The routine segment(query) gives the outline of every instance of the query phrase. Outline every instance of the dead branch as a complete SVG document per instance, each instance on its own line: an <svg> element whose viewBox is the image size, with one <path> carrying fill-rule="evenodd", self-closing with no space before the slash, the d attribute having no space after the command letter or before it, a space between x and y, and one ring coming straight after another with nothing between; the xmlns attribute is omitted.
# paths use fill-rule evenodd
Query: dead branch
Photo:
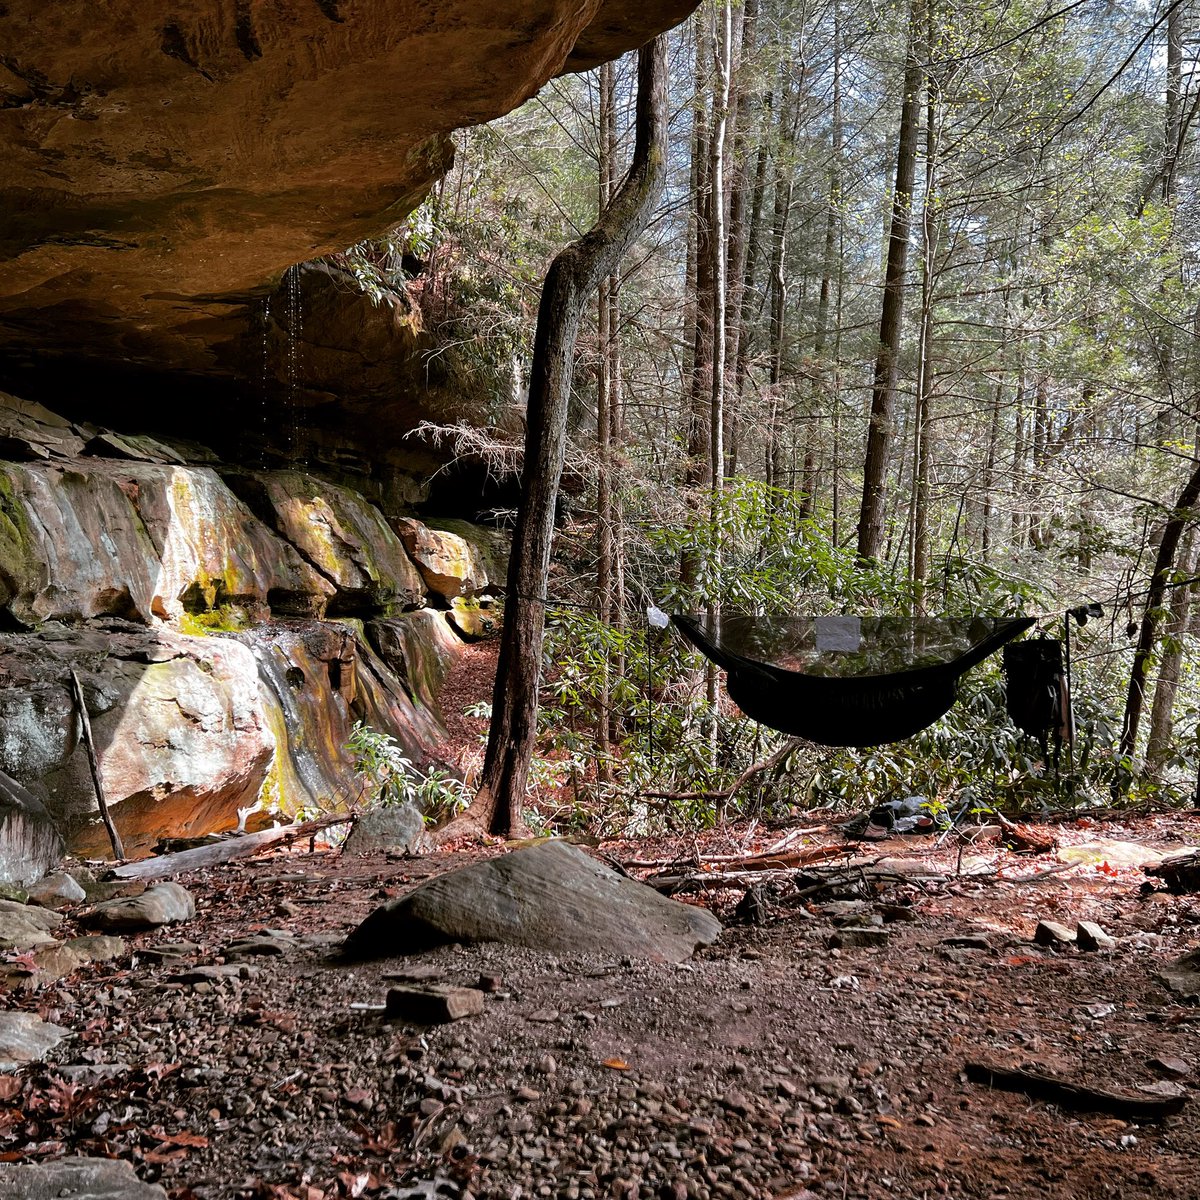
<svg viewBox="0 0 1200 1200"><path fill-rule="evenodd" d="M1020 1092L1074 1111L1103 1112L1134 1120L1155 1120L1179 1112L1184 1105L1185 1096L1146 1096L1108 1090L1069 1081L1048 1073L1020 1068L1006 1068L978 1062L967 1062L964 1071L971 1081L996 1089Z"/></svg>

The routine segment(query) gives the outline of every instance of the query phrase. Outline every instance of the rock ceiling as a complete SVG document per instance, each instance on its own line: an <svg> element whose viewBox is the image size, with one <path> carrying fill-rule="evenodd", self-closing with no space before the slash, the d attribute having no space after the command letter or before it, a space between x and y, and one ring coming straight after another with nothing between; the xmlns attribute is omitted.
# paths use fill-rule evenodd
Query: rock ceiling
<svg viewBox="0 0 1200 1200"><path fill-rule="evenodd" d="M67 383L112 388L118 372L209 377L222 372L219 347L239 337L247 324L247 305L293 264L346 246L398 223L452 160L451 130L492 119L520 104L552 76L615 57L682 19L692 0L114 0L7 0L0 9L0 379L13 387L48 372L60 392Z"/></svg>

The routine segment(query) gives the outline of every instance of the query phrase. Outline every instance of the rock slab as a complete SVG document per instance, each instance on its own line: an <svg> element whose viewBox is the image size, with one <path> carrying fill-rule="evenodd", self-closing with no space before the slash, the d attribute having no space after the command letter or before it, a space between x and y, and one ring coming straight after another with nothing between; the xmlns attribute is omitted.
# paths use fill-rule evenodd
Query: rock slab
<svg viewBox="0 0 1200 1200"><path fill-rule="evenodd" d="M86 1158L68 1158L57 1161L30 1165L0 1164L0 1200L166 1200L166 1193L160 1186L141 1183L128 1161Z"/></svg>
<svg viewBox="0 0 1200 1200"><path fill-rule="evenodd" d="M29 884L41 878L61 860L64 848L62 839L45 806L14 779L0 770L0 884Z"/></svg>
<svg viewBox="0 0 1200 1200"><path fill-rule="evenodd" d="M417 953L447 942L500 942L555 953L625 955L657 961L683 961L698 947L716 941L722 926L707 910L673 901L644 884L617 874L567 842L547 841L453 871L420 885L414 891L377 909L346 939L347 954L364 958Z"/></svg>
<svg viewBox="0 0 1200 1200"><path fill-rule="evenodd" d="M9 1012L0 1011L0 1071L10 1071L41 1060L62 1040L72 1032L65 1028L42 1020L33 1014L19 1011ZM0 1182L0 1197L6 1195Z"/></svg>
<svg viewBox="0 0 1200 1200"><path fill-rule="evenodd" d="M155 885L137 896L106 901L98 905L82 919L85 924L107 930L120 931L144 930L169 924L185 922L195 916L195 904L191 895L180 885L170 881Z"/></svg>

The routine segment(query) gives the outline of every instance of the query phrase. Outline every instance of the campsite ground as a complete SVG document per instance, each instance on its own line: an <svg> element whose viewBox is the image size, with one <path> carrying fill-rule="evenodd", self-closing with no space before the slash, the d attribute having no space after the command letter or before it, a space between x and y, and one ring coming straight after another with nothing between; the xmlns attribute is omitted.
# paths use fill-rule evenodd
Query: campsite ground
<svg viewBox="0 0 1200 1200"><path fill-rule="evenodd" d="M172 932L131 936L126 957L44 988L17 1003L73 1030L47 1066L0 1079L0 1150L11 1162L82 1154L122 1156L179 1200L353 1196L600 1197L1200 1196L1200 1142L1191 1107L1159 1121L1063 1108L1040 1097L988 1088L963 1074L968 1061L1034 1067L1077 1084L1145 1099L1190 1093L1200 1064L1199 1009L1165 988L1156 974L1198 940L1200 907L1191 896L1146 891L1138 848L1200 843L1200 816L1174 813L1067 822L1049 827L1058 845L1042 855L1018 854L994 842L916 836L856 847L813 867L729 863L787 842L788 851L843 842L836 826L788 839L789 828L744 824L695 838L605 844L592 851L639 874L693 878L683 899L712 907L728 924L719 942L681 965L542 954L498 946L452 947L413 959L347 964L334 955L339 939L384 899L495 848L406 860L301 850L181 877L199 903L195 921ZM482 1013L440 1027L407 1026L378 1010L393 979L403 973L465 986L494 975ZM230 939L267 927L296 936L291 953L254 959L247 978L171 979L220 960ZM1116 940L1112 949L1039 948L1032 937L1041 919L1096 922ZM750 882L760 882L758 924L732 924L732 911ZM874 931L872 946L831 948L843 922ZM149 947L187 939L184 958L153 964Z"/></svg>

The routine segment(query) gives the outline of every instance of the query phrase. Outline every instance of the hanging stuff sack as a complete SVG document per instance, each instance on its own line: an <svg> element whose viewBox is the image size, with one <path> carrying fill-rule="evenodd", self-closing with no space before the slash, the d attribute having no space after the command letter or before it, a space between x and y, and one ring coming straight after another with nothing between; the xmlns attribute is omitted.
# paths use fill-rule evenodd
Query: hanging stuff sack
<svg viewBox="0 0 1200 1200"><path fill-rule="evenodd" d="M1003 651L1003 665L1006 678L1006 705L1008 713L1014 724L1025 733L1039 739L1045 746L1052 735L1056 745L1069 744L1072 739L1069 696L1062 641L1049 638L1036 638L1006 645Z"/></svg>

